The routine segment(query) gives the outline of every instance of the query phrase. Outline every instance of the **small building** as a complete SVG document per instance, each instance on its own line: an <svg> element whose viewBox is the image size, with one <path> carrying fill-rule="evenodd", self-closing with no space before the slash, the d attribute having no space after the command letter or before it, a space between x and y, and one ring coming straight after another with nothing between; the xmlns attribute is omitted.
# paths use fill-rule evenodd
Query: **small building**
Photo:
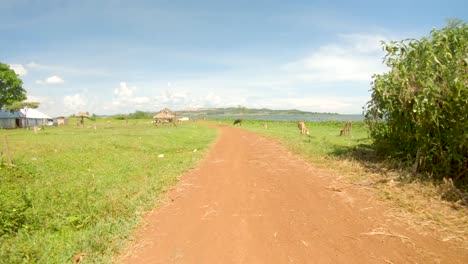
<svg viewBox="0 0 468 264"><path fill-rule="evenodd" d="M3 129L8 129L20 127L22 117L19 112L15 112L5 111L0 110L0 128Z"/></svg>
<svg viewBox="0 0 468 264"><path fill-rule="evenodd" d="M57 125L68 125L69 121L69 119L63 116L59 116L61 117L56 117Z"/></svg>
<svg viewBox="0 0 468 264"><path fill-rule="evenodd" d="M167 108L164 108L164 109L157 113L154 117L154 122L157 123L165 124L170 123L174 123L175 121L176 116L175 112L174 112Z"/></svg>

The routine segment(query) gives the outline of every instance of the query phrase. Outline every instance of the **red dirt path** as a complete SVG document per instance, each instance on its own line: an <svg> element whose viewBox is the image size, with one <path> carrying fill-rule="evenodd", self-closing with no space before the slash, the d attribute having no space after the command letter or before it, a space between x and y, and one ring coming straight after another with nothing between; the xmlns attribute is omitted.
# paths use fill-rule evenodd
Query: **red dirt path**
<svg viewBox="0 0 468 264"><path fill-rule="evenodd" d="M357 263L468 263L468 252L431 238L406 230L404 225L398 225L383 215L386 207L361 191L350 188L340 190L333 188L330 174L314 167L291 153L274 141L240 129L220 126L220 137L199 167L183 175L177 186L167 194L167 203L145 217L143 226L136 232L136 240L117 261L125 263Z"/></svg>

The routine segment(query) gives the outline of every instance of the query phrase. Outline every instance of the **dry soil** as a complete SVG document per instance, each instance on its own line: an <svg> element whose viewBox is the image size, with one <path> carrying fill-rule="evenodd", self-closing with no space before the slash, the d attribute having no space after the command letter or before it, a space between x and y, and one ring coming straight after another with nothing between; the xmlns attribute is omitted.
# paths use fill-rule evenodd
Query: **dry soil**
<svg viewBox="0 0 468 264"><path fill-rule="evenodd" d="M436 239L418 234L385 215L387 208L384 203L374 200L372 195L352 186L342 186L334 180L335 174L318 169L293 154L275 141L238 128L220 126L220 136L205 159L198 167L182 175L178 184L166 194L167 198L163 205L146 215L143 226L135 232L135 240L116 262L131 263L365 263L468 263L468 252Z"/></svg>

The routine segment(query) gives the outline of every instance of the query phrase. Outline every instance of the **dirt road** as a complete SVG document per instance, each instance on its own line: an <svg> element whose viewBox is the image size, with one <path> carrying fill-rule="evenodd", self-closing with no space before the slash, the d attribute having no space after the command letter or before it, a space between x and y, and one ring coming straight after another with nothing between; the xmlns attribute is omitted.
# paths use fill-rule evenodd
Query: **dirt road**
<svg viewBox="0 0 468 264"><path fill-rule="evenodd" d="M118 262L131 263L363 263L467 263L468 253L462 249L456 249L443 242L416 234L384 216L386 207L361 191L351 188L338 188L329 173L317 169L296 156L289 153L284 147L273 141L237 128L220 127L220 137L205 160L201 162L198 168L183 175L178 185L168 193L167 203L145 217L145 224L137 233L135 242L122 256Z"/></svg>

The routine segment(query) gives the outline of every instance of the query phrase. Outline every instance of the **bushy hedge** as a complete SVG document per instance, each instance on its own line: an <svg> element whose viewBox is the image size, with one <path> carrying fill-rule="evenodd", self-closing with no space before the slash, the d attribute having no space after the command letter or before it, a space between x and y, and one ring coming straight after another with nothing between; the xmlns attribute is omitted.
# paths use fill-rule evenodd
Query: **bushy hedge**
<svg viewBox="0 0 468 264"><path fill-rule="evenodd" d="M411 39L383 43L387 52L384 61L389 68L389 73L375 75L372 84L372 98L368 103L365 111L367 123L370 129L370 133L380 153L405 160L413 164L415 171L423 172L437 179L448 177L466 185L468 172L468 25L461 21L451 21L448 26L441 29L433 29L429 37L424 37L419 40Z"/></svg>

